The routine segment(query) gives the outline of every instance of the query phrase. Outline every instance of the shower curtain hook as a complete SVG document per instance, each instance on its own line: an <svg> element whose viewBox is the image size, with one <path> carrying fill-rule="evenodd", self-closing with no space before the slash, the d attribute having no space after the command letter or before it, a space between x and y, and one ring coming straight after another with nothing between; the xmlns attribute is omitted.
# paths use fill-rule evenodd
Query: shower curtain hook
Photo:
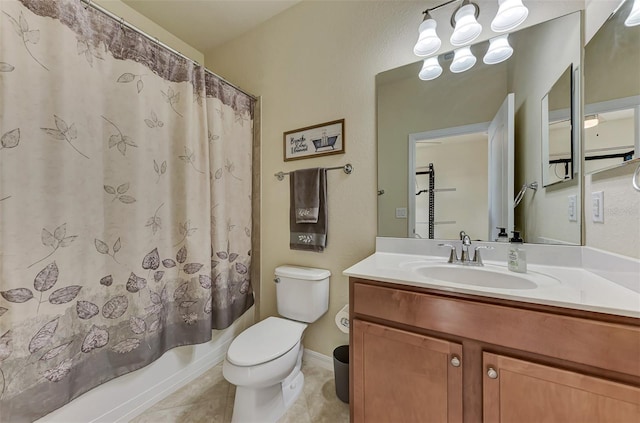
<svg viewBox="0 0 640 423"><path fill-rule="evenodd" d="M120 29L124 31L124 21L125 21L124 17L121 17L120 22Z"/></svg>
<svg viewBox="0 0 640 423"><path fill-rule="evenodd" d="M85 2L85 7L84 5L85 10L89 7L91 6L92 0L88 0L88 2Z"/></svg>

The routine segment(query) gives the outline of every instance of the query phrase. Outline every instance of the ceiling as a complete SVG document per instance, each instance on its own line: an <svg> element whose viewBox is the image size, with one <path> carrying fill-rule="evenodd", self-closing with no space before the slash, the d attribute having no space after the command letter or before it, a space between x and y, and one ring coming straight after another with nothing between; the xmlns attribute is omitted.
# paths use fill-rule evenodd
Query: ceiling
<svg viewBox="0 0 640 423"><path fill-rule="evenodd" d="M191 46L203 53L241 35L301 1L302 0L121 0L126 4L162 27Z"/></svg>

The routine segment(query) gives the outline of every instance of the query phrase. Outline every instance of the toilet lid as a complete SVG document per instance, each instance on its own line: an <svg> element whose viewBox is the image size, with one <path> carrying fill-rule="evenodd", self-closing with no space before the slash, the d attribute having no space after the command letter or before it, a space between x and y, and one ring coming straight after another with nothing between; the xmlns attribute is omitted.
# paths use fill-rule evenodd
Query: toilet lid
<svg viewBox="0 0 640 423"><path fill-rule="evenodd" d="M251 366L267 362L277 358L283 355L296 345L300 341L303 332L307 326L305 323L298 322L275 317L268 317L268 318L252 326L245 330L233 340L227 352L227 360L233 364L240 366Z"/></svg>

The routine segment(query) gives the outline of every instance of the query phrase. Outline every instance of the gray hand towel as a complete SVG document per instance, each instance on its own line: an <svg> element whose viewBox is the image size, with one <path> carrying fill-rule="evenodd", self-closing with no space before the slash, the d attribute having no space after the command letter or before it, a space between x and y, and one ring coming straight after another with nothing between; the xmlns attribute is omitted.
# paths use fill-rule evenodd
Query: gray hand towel
<svg viewBox="0 0 640 423"><path fill-rule="evenodd" d="M292 198L294 203L296 223L318 223L320 187L320 168L310 168L295 171L290 174L290 178L294 190Z"/></svg>
<svg viewBox="0 0 640 423"><path fill-rule="evenodd" d="M296 219L295 200L294 200L297 171L290 173L290 249L322 252L327 244L328 213L327 204L326 168L319 168L319 193L318 218L316 223L297 223Z"/></svg>

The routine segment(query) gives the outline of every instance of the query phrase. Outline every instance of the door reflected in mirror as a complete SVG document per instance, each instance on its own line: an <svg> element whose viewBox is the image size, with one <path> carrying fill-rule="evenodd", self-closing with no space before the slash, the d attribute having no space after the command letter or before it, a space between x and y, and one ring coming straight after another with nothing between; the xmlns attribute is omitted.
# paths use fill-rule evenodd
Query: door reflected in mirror
<svg viewBox="0 0 640 423"><path fill-rule="evenodd" d="M464 230L474 239L487 237L488 205L488 138L487 134L488 124L481 128L468 127L451 128L435 134L423 133L410 135L416 141L412 144L415 165L410 167L410 181L412 171L415 190L409 190L410 197L413 193L415 198L412 206L409 198L412 220L415 238L442 239L456 239L460 231L460 222L464 222ZM464 204L473 204L475 207L465 207Z"/></svg>

